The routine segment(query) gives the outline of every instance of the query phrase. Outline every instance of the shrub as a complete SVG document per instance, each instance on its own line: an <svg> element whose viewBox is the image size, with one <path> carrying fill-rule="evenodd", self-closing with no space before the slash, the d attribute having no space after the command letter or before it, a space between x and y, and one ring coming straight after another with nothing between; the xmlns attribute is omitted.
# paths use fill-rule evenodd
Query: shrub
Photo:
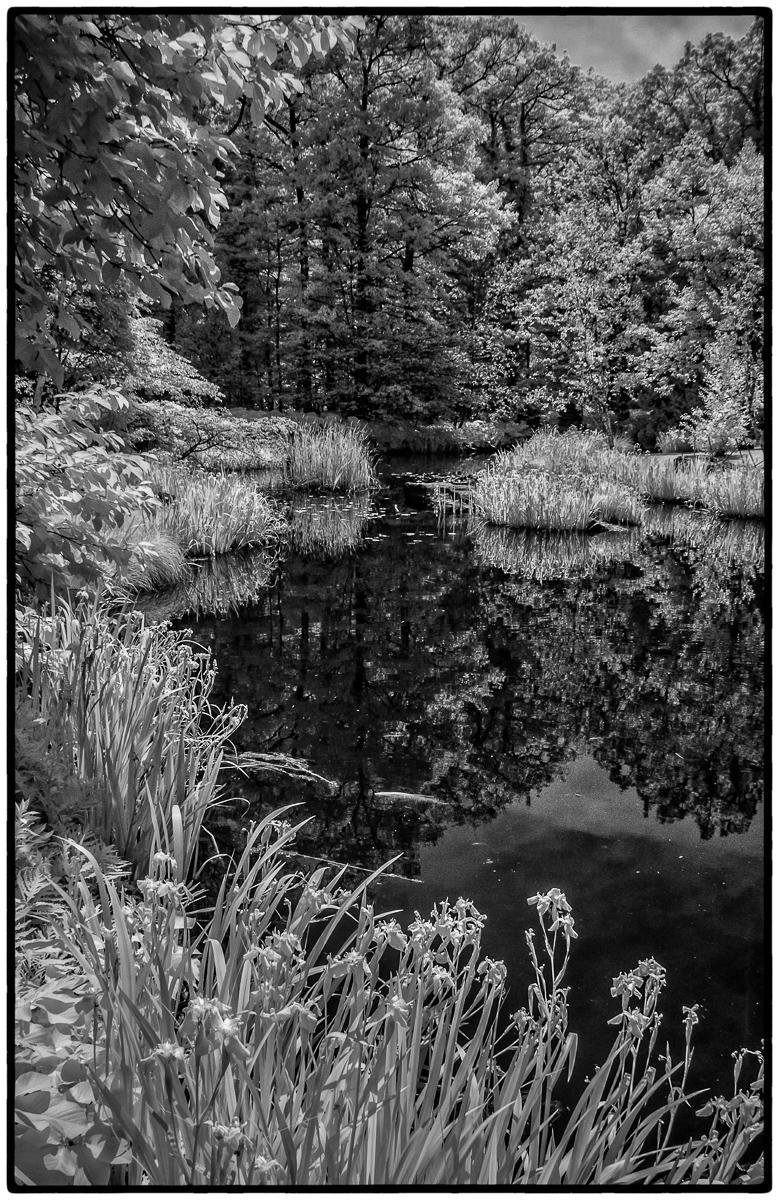
<svg viewBox="0 0 779 1200"><path fill-rule="evenodd" d="M674 427L657 434L657 448L660 453L682 453L692 451L693 447L689 434L678 427Z"/></svg>
<svg viewBox="0 0 779 1200"><path fill-rule="evenodd" d="M369 490L375 484L375 475L366 436L358 426L327 425L298 428L290 445L287 466L287 476L290 486L297 489L314 488L330 491L356 492Z"/></svg>
<svg viewBox="0 0 779 1200"><path fill-rule="evenodd" d="M78 587L105 578L129 560L123 528L128 519L139 512L152 513L156 501L146 481L147 468L143 459L123 453L123 441L115 434L97 431L103 416L125 410L128 402L118 393L94 388L80 395L65 395L58 397L58 411L38 410L23 404L16 410L16 543L17 579L22 588L45 596L53 582L55 588Z"/></svg>
<svg viewBox="0 0 779 1200"><path fill-rule="evenodd" d="M129 395L148 400L174 401L178 404L201 404L205 402L221 402L224 398L218 386L207 381L193 364L181 355L162 336L162 321L149 317L136 317L129 320L130 348L127 356L129 369L122 381L123 388Z"/></svg>
<svg viewBox="0 0 779 1200"><path fill-rule="evenodd" d="M215 708L209 701L215 673L210 654L197 650L180 634L159 626L148 626L140 612L113 614L98 599L89 605L83 600L74 608L62 603L55 615L44 616L26 608L17 614L17 690L47 733L52 746L86 788L99 789L100 801L83 811L82 827L116 847L118 853L142 872L148 871L152 848L159 842L176 847L182 870L187 871L194 861L203 814L221 795L218 777L233 734L244 714L240 707Z"/></svg>
<svg viewBox="0 0 779 1200"><path fill-rule="evenodd" d="M704 384L701 393L702 404L691 413L682 417L679 423L680 432L687 437L693 450L714 454L735 450L749 442L756 412L762 409L762 365L739 345L733 335L719 334L707 349Z"/></svg>
<svg viewBox="0 0 779 1200"><path fill-rule="evenodd" d="M287 457L289 441L296 427L295 423L284 417L269 414L255 419L239 418L228 412L212 409L194 408L171 402L134 404L129 421L129 436L135 446L145 450L152 449L170 453L176 458L189 460L207 469L220 470L250 470L282 466Z"/></svg>

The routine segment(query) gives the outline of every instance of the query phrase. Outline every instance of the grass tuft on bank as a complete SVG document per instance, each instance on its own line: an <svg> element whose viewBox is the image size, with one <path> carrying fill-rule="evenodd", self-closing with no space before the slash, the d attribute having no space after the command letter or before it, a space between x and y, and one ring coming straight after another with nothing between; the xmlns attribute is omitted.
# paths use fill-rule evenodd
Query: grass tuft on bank
<svg viewBox="0 0 779 1200"><path fill-rule="evenodd" d="M288 485L294 489L308 489L350 493L368 491L375 485L375 473L367 439L359 427L330 424L310 427L301 426L297 429L290 444L286 467Z"/></svg>
<svg viewBox="0 0 779 1200"><path fill-rule="evenodd" d="M762 465L711 461L700 458L676 461L610 447L602 434L575 430L562 433L542 429L515 449L498 454L476 477L471 494L472 509L485 521L514 528L585 531L597 523L640 524L646 519L647 503L670 502L698 506L722 517L762 518L764 511L764 475Z"/></svg>

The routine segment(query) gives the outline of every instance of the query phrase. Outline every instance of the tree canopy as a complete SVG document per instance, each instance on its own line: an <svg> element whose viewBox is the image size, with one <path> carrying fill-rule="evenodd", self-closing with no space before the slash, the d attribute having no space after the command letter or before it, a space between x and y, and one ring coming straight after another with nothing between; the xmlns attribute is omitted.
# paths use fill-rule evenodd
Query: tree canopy
<svg viewBox="0 0 779 1200"><path fill-rule="evenodd" d="M658 67L634 84L616 84L581 69L530 35L519 17L370 13L361 18L140 13L48 14L32 11L14 20L17 363L21 373L73 388L85 373L121 379L147 319L232 404L420 419L486 417L580 421L651 444L697 412L731 424L736 440L760 437L763 336L763 21L738 40L712 33L670 69Z"/></svg>

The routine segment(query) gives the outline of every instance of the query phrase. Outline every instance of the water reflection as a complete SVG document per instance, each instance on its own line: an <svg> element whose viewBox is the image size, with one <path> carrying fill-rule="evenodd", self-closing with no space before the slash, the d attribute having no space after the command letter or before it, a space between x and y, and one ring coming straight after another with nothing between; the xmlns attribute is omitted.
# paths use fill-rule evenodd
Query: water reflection
<svg viewBox="0 0 779 1200"><path fill-rule="evenodd" d="M197 634L216 651L220 691L248 704L250 716L238 736L240 749L281 751L307 759L316 770L339 783L335 798L301 792L315 817L306 841L331 857L373 865L400 847L406 875L418 870L418 845L454 822L490 817L517 800L529 801L586 748L621 787L635 787L646 815L667 823L691 814L704 839L746 830L762 795L762 623L753 580L719 564L716 576L687 550L635 541L636 534L603 536L604 552L594 552L586 575L573 569L580 551L555 547L565 577L539 581L527 544L494 531L476 532L476 545L462 529L441 539L430 510L395 512L392 505L357 555L324 563L291 556L270 591L235 621L200 621ZM434 807L377 804L372 792L389 789L427 794L442 803ZM275 781L250 797L266 806L301 798L300 785Z"/></svg>
<svg viewBox="0 0 779 1200"><path fill-rule="evenodd" d="M351 498L335 497L324 499L306 497L292 502L290 516L292 544L299 553L308 558L338 558L356 549L362 540L371 512L371 499L368 495Z"/></svg>
<svg viewBox="0 0 779 1200"><path fill-rule="evenodd" d="M582 931L571 979L578 1002L593 1005L577 1023L600 1053L611 975L652 953L678 974L672 1005L702 1000L712 1018L700 1038L705 1081L726 1084L719 1059L759 1036L762 847L763 627L757 538L732 524L702 550L688 531L701 528L678 516L689 535L672 544L667 524L643 534L598 535L601 548L548 540L540 557L537 540L468 528L467 517L433 512L429 491L416 480L384 497L384 511L362 530L358 549L326 561L291 554L269 591L236 619L199 621L196 635L216 652L219 693L248 705L248 719L236 737L238 750L287 752L336 782L336 790L276 777L235 782L248 807L223 811L209 822L223 844L240 843L247 817L291 801L302 801L311 820L299 842L304 853L373 868L400 852L395 871L414 883L389 885L382 903L425 910L432 899L466 893L488 914L488 952L506 959L520 992L527 975L521 933L526 923L525 896L554 884L571 889Z"/></svg>
<svg viewBox="0 0 779 1200"><path fill-rule="evenodd" d="M261 600L270 582L277 561L275 554L264 551L245 553L235 553L193 563L191 577L179 585L154 594L142 594L134 600L134 606L145 612L151 621L178 620L190 614L196 620L204 614L225 617Z"/></svg>
<svg viewBox="0 0 779 1200"><path fill-rule="evenodd" d="M621 563L629 560L636 547L638 536L635 531L623 531L605 532L592 535L563 531L539 532L488 525L476 522L472 530L476 554L487 566L496 567L507 573L542 582L547 579L569 579L583 576L611 563Z"/></svg>

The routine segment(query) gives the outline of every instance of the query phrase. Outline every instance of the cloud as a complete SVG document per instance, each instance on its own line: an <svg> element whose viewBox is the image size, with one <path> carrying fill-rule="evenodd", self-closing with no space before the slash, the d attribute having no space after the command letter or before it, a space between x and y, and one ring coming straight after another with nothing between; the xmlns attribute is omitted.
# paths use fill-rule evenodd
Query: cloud
<svg viewBox="0 0 779 1200"><path fill-rule="evenodd" d="M517 19L541 42L556 42L558 51L567 50L571 61L585 67L593 67L597 72L617 81L636 80L658 63L670 67L681 57L686 41L699 42L710 32L723 32L734 38L744 36L752 22L751 14L727 15L705 13L701 15L609 15L579 16L518 14Z"/></svg>

